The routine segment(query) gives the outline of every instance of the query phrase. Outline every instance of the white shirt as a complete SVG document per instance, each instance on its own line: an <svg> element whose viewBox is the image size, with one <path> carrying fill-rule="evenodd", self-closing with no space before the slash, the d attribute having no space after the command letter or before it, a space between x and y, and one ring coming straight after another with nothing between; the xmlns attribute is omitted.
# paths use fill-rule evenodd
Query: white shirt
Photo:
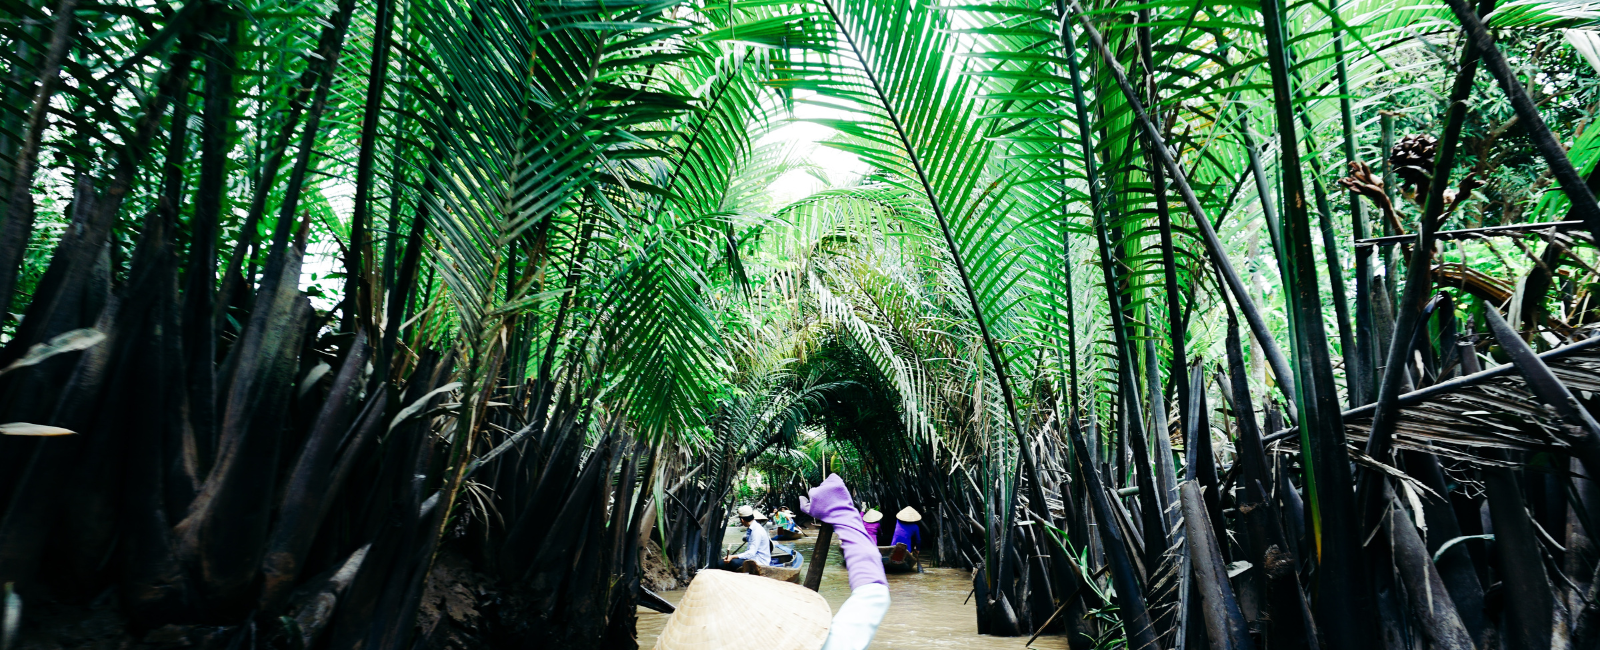
<svg viewBox="0 0 1600 650"><path fill-rule="evenodd" d="M872 583L856 589L833 617L828 636L821 650L863 650L869 646L890 605L888 586L880 583Z"/></svg>
<svg viewBox="0 0 1600 650"><path fill-rule="evenodd" d="M772 549L770 535L763 526L753 523L748 529L749 533L749 548L745 552L733 557L749 560L753 560L758 564L764 566L770 566Z"/></svg>

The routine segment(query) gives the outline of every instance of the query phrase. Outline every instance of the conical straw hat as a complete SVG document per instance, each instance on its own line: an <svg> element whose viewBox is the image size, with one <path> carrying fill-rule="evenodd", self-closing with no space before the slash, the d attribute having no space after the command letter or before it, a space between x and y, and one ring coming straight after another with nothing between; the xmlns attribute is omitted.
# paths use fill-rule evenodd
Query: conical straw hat
<svg viewBox="0 0 1600 650"><path fill-rule="evenodd" d="M753 512L753 519L756 521L767 521L768 519L761 511L757 510Z"/></svg>
<svg viewBox="0 0 1600 650"><path fill-rule="evenodd" d="M863 520L867 523L873 523L883 520L883 514L879 511L875 509L869 509L863 516Z"/></svg>
<svg viewBox="0 0 1600 650"><path fill-rule="evenodd" d="M758 576L706 569L695 576L657 640L655 650L741 650L758 646L764 650L819 650L826 640L832 616L829 606L821 595L798 585Z"/></svg>
<svg viewBox="0 0 1600 650"><path fill-rule="evenodd" d="M897 513L896 518L900 521L908 523L912 523L919 522L922 517L916 510L908 506Z"/></svg>

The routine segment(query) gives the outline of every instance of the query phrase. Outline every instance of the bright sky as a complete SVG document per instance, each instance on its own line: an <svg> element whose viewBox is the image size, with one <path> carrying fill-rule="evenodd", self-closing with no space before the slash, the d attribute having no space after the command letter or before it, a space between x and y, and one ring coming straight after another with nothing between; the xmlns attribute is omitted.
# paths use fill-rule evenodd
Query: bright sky
<svg viewBox="0 0 1600 650"><path fill-rule="evenodd" d="M808 159L820 168L833 186L845 186L869 170L869 166L853 154L820 144L836 133L833 129L810 122L793 121L775 130L759 141L758 145L776 142L788 142L797 156ZM795 201L826 188L822 182L810 173L796 169L784 175L771 185L774 202L779 205ZM821 109L805 104L799 104L796 108L797 117L811 117Z"/></svg>

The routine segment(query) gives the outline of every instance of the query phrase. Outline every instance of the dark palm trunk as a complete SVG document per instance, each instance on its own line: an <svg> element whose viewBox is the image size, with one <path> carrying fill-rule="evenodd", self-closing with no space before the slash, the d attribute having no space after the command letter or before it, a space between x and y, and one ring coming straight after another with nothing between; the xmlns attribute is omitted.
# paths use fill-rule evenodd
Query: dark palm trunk
<svg viewBox="0 0 1600 650"><path fill-rule="evenodd" d="M1183 294L1179 287L1172 233L1172 221L1167 196L1167 185L1163 167L1146 152L1154 200L1157 212L1167 319L1167 331L1171 354L1168 360L1168 374L1174 396L1188 395L1188 378L1184 370L1188 365L1186 350L1186 317L1179 300ZM1147 385L1151 398L1152 424L1151 433L1156 442L1156 483L1162 488L1160 501L1167 529L1176 523L1178 517L1172 506L1178 498L1170 441L1167 436L1165 411L1161 403L1162 392L1156 367L1155 355L1151 354ZM1150 30L1147 25L1139 28L1138 37L1141 58L1144 64L1150 105L1159 105ZM1188 414L1179 408L1179 431L1187 431ZM1149 10L1142 10L1141 22L1149 23ZM1153 352L1153 335L1147 348Z"/></svg>
<svg viewBox="0 0 1600 650"><path fill-rule="evenodd" d="M1154 143L1152 149L1169 176L1195 222L1209 256L1238 301L1251 329L1263 346L1263 351L1279 380L1278 385L1289 399L1294 399L1294 377L1290 375L1289 367L1242 281L1229 261L1217 236L1184 172L1172 157L1156 124L1151 120L1131 83L1088 16L1075 0L1066 0L1069 11L1077 16L1091 43L1127 100L1137 122L1148 141ZM1068 51L1073 48L1068 40Z"/></svg>
<svg viewBox="0 0 1600 650"><path fill-rule="evenodd" d="M417 280L424 244L429 213L427 197L435 191L434 177L440 173L444 151L442 145L436 145L429 157L429 171L421 190L422 198L417 201L410 229L406 239L405 250L399 266L398 277L386 305L385 329L380 347L377 351L374 376L374 380L389 380L392 374L391 363L401 332L401 326L409 315L410 299L418 290ZM431 284L431 279L423 287Z"/></svg>
<svg viewBox="0 0 1600 650"><path fill-rule="evenodd" d="M1272 648L1310 648L1318 646L1312 620L1305 613L1304 598L1299 579L1299 551L1283 531L1280 510L1265 487L1273 483L1253 409L1237 322L1230 306L1225 303L1228 313L1228 329L1225 344L1228 361L1228 376L1239 435L1238 443L1241 483L1244 487L1245 501L1238 506L1254 546L1250 560L1257 566L1245 578L1262 581L1265 599L1267 632L1265 637Z"/></svg>
<svg viewBox="0 0 1600 650"><path fill-rule="evenodd" d="M1144 429L1145 424L1140 414L1135 364L1136 356L1114 267L1115 263L1105 220L1097 207L1095 214L1095 231L1101 258L1100 264L1105 285L1116 345L1120 358L1118 362L1119 398L1127 411L1119 422L1128 432L1127 444L1132 448L1136 483L1141 486L1140 496L1142 523L1146 531L1146 563L1153 567L1167 547L1164 541L1166 528L1162 523L1162 509L1158 502ZM1089 139L1089 118L1078 73L1073 72L1074 89L1077 120L1086 158L1092 159L1093 151ZM1073 38L1070 28L1063 29L1071 70L1077 69ZM1101 200L1099 188L1091 181L1090 190L1092 203L1098 206ZM1091 171L1091 179L1097 180Z"/></svg>
<svg viewBox="0 0 1600 650"><path fill-rule="evenodd" d="M1477 646L1457 611L1456 606L1413 522L1411 515L1398 503L1393 492L1387 491L1391 514L1384 519L1393 556L1394 566L1410 607L1411 620L1433 648L1456 650L1472 650Z"/></svg>
<svg viewBox="0 0 1600 650"><path fill-rule="evenodd" d="M1092 464L1083 436L1074 430L1071 435L1096 519L1102 523L1100 530L1105 540L1104 549L1115 589L1115 599L1127 638L1129 648L1136 650L1153 650L1157 648L1154 632L1143 597L1143 592L1119 527L1112 523L1117 519L1098 471Z"/></svg>
<svg viewBox="0 0 1600 650"><path fill-rule="evenodd" d="M281 240L286 240L296 219L300 199L306 188L306 179L310 169L310 163L320 132L321 121L326 109L354 8L354 0L341 0L331 18L330 33L325 32L317 54L325 67L321 70L311 104L306 110L305 127L301 133L297 156L286 185L274 231L274 246Z"/></svg>
<svg viewBox="0 0 1600 650"><path fill-rule="evenodd" d="M367 92L361 127L349 247L347 268L346 296L354 301L355 308L346 310L361 327L370 327L373 322L377 297L382 289L373 285L374 278L367 268L373 257L373 250L368 232L371 219L371 196L374 182L378 129L381 118L388 72L393 18L392 0L378 0L375 19L376 32L373 38L371 66L367 80ZM397 192L399 187L391 187L391 192Z"/></svg>
<svg viewBox="0 0 1600 650"><path fill-rule="evenodd" d="M211 616L236 616L246 611L256 594L252 592L265 547L281 449L281 429L290 400L301 342L311 310L308 300L297 289L305 243L303 229L296 242L275 244L248 325L234 351L233 374L223 388L217 459L184 519L174 527L184 561L198 569L195 577L198 605Z"/></svg>
<svg viewBox="0 0 1600 650"><path fill-rule="evenodd" d="M1438 146L1433 176L1436 181L1431 184L1407 272L1405 289L1398 306L1398 312L1379 387L1372 431L1366 446L1366 453L1381 460L1388 458L1394 422L1398 415L1394 402L1407 386L1406 366L1419 335L1425 330L1424 303L1432 289L1431 261L1434 245L1433 236L1444 209L1444 197L1466 114L1466 104L1472 89L1478 58L1475 48L1469 44L1463 51L1447 110L1444 132ZM1485 8L1489 7L1490 0L1485 0Z"/></svg>
<svg viewBox="0 0 1600 650"><path fill-rule="evenodd" d="M1253 647L1243 616L1228 579L1226 565L1218 548L1218 541L1203 503L1200 486L1192 479L1184 482L1181 489L1187 548L1191 562L1192 576L1199 595L1200 607L1212 650L1248 650Z"/></svg>
<svg viewBox="0 0 1600 650"><path fill-rule="evenodd" d="M240 230L240 236L223 273L223 284L217 296L215 317L219 325L225 322L225 312L237 293L248 289L240 284L241 280L247 285L251 279L239 277L247 252L256 246L254 235L276 185L276 179L289 144L305 113L307 123L294 169L282 201L282 214L290 215L287 221L281 217L274 233L274 242L287 238L305 175L306 164L312 152L310 145L315 143L322 113L325 107L354 6L352 0L341 0L334 13L324 25L316 51L308 54L308 67L295 85L288 115L274 139L254 191L252 203ZM313 95L309 108L302 97L307 94Z"/></svg>
<svg viewBox="0 0 1600 650"><path fill-rule="evenodd" d="M49 539L38 532L40 524L55 515L67 542L52 549L62 573L58 581L65 591L97 589L99 567L106 558L114 535L115 511L110 483L121 477L114 471L120 447L111 433L95 430L100 387L107 379L115 341L108 341L86 357L86 363L71 379L51 421L73 424L73 430L93 431L70 440L52 440L34 447L22 481L12 488L4 520L0 522L0 579L27 578L36 570L40 552ZM96 298L93 286L110 284L101 258L115 218L149 149L168 105L186 90L192 52L179 52L163 75L125 147L115 151L115 164L102 194L96 194L87 178L80 177L73 208L75 229L64 236L29 308L23 326L0 355L7 363L21 356L30 345L83 325L86 316L107 332L115 320L101 317L98 306L107 303L103 294ZM29 399L18 400L16 386L40 387L41 382L20 382L16 376L7 378L8 415L14 417L26 408L41 418L50 416L36 410L53 402L26 390L20 392ZM72 508L54 508L56 501L75 504Z"/></svg>
<svg viewBox="0 0 1600 650"><path fill-rule="evenodd" d="M1185 432L1186 448L1186 478L1197 483L1205 492L1202 498L1212 531L1226 529L1223 514L1220 478L1218 474L1211 440L1203 368L1199 363L1195 365L1190 381L1191 391L1185 400L1186 409L1189 413L1189 430ZM1230 555L1226 546L1218 545L1218 552L1225 556Z"/></svg>
<svg viewBox="0 0 1600 650"><path fill-rule="evenodd" d="M1518 478L1511 468L1489 465L1482 470L1487 498L1495 534L1494 547L1498 556L1506 623L1501 637L1506 647L1522 650L1540 650L1550 648L1553 619L1554 598L1540 553L1539 544L1523 501Z"/></svg>
<svg viewBox="0 0 1600 650"><path fill-rule="evenodd" d="M1351 373L1359 368L1357 348L1351 326L1346 287L1330 203L1322 179L1322 168L1314 155L1310 159L1313 171L1313 194L1318 211L1320 236L1328 272L1330 299L1335 307L1335 318L1340 344L1340 354L1346 369L1347 402L1352 409L1362 404L1355 389L1355 382L1350 379ZM1300 116L1306 130L1308 147L1313 151L1317 149L1315 141L1311 136L1312 131L1309 116L1301 111Z"/></svg>
<svg viewBox="0 0 1600 650"><path fill-rule="evenodd" d="M215 409L216 395L215 372L216 348L214 319L218 236L225 197L228 166L228 142L234 127L233 82L235 58L232 46L233 21L223 21L207 47L200 153L200 176L191 228L192 233L183 301L183 328L187 361L190 417L195 433L197 470L203 474L209 471L215 452Z"/></svg>
<svg viewBox="0 0 1600 650"><path fill-rule="evenodd" d="M1300 424L1303 453L1309 455L1310 482L1318 486L1313 495L1314 530L1319 542L1319 623L1323 629L1341 631L1328 636L1329 649L1370 648L1371 599L1363 564L1354 500L1350 492L1351 473L1325 331L1315 270L1294 116L1286 29L1278 2L1270 0L1261 4L1280 140L1281 171L1286 219L1284 237L1290 274L1288 288L1292 327L1296 338Z"/></svg>
<svg viewBox="0 0 1600 650"><path fill-rule="evenodd" d="M1271 189L1271 182L1261 158L1261 146L1251 128L1247 114L1242 111L1239 117L1239 131L1249 163L1250 174L1255 185L1273 252L1273 257L1279 273L1279 278L1285 287L1291 286L1292 278L1286 265L1290 257L1284 249L1282 220L1278 210L1278 203Z"/></svg>
<svg viewBox="0 0 1600 650"><path fill-rule="evenodd" d="M1372 387L1373 366L1376 358L1372 309L1372 248L1355 247L1353 251L1355 283L1355 355L1346 354L1346 380L1354 404L1363 405L1371 402L1374 398ZM1347 165L1357 161L1357 146L1351 96L1349 88L1342 31L1336 31L1332 37L1336 76L1340 97L1340 115L1343 132L1342 149ZM1349 197L1353 239L1360 241L1370 236L1368 221L1360 197L1352 193Z"/></svg>
<svg viewBox="0 0 1600 650"><path fill-rule="evenodd" d="M1445 550L1435 563L1439 574L1454 603L1461 619L1471 636L1481 648L1486 641L1484 636L1489 627L1484 612L1484 591L1466 545L1458 543ZM1408 472L1439 495L1421 495L1424 507L1423 518L1429 532L1427 550L1430 558L1439 552L1445 541L1467 534L1463 531L1449 500L1450 492L1436 456L1408 450L1405 454L1405 465Z"/></svg>
<svg viewBox="0 0 1600 650"><path fill-rule="evenodd" d="M24 122L21 146L11 170L4 221L0 223L0 313L8 310L13 297L23 253L32 233L35 216L32 193L33 181L43 135L48 125L47 112L59 81L62 66L72 42L78 0L62 0L56 9L52 36L39 71L39 80Z"/></svg>
<svg viewBox="0 0 1600 650"><path fill-rule="evenodd" d="M274 528L266 546L262 568L263 584L258 609L268 612L278 611L300 577L303 563L330 503L341 486L331 482L340 444L352 435L361 386L360 376L365 370L371 350L364 329L357 330L332 385L288 476Z"/></svg>

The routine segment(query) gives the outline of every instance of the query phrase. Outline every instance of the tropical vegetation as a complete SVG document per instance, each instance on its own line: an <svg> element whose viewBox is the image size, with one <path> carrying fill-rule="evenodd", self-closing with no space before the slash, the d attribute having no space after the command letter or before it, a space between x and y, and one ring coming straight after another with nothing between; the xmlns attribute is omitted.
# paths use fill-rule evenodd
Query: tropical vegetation
<svg viewBox="0 0 1600 650"><path fill-rule="evenodd" d="M1587 468L1600 467L1599 301L1600 7L1577 0L1150 0L373 0L5 0L0 20L0 541L0 649L108 646L237 648L634 647L640 599L718 561L730 507L789 505L830 472L843 475L860 503L925 512L929 563L971 570L978 632L991 635L1063 634L1071 648L1590 648L1600 643L1600 493ZM823 134L819 149L794 141L799 128Z"/></svg>

